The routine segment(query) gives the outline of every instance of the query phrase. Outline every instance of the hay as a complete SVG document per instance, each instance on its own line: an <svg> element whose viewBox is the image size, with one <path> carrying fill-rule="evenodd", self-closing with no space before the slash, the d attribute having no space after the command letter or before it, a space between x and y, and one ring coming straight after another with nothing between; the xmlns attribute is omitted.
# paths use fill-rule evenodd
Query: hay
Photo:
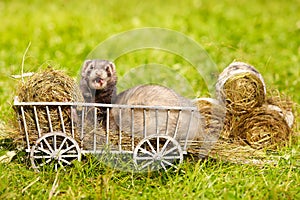
<svg viewBox="0 0 300 200"><path fill-rule="evenodd" d="M242 114L250 111L254 108L262 106L265 100L265 96L263 86L259 78L250 73L242 73L232 77L227 80L223 87L222 94L224 100L225 98L225 104L228 109L232 112L236 114Z"/></svg>
<svg viewBox="0 0 300 200"><path fill-rule="evenodd" d="M132 134L127 133L123 132L120 133L119 131L110 129L107 132L104 128L100 127L102 126L98 127L85 126L84 137L83 135L82 141L83 149L89 151L102 150L108 147L110 151L133 151L134 147L142 140L142 137L135 135L133 138Z"/></svg>
<svg viewBox="0 0 300 200"><path fill-rule="evenodd" d="M234 139L239 141L250 146L255 149L264 149L262 148L275 149L287 145L290 139L291 133L292 132L290 128L284 119L277 111L271 110L267 107L261 107L255 109L251 112L240 117L239 121L232 131L232 135Z"/></svg>
<svg viewBox="0 0 300 200"><path fill-rule="evenodd" d="M106 124L102 123L97 116L98 110L101 108L97 107L85 107L85 116L83 122L80 121L78 128L80 132L83 132L82 139L82 146L84 150L92 151L101 151L104 149L108 149L111 151L132 151L133 149L138 143L143 138L138 135L132 136L132 134L122 131L121 133L118 129L118 127L115 123L113 118L111 114L110 115L109 123L109 127L107 129ZM79 112L79 118L82 118L82 112ZM109 112L111 113L111 107Z"/></svg>
<svg viewBox="0 0 300 200"><path fill-rule="evenodd" d="M217 139L220 135L221 131L223 128L226 111L226 108L223 106L221 104L218 100L210 98L198 98L194 100L193 101L194 105L198 107L197 108L200 114L204 117L205 121L204 130L206 135L209 135Z"/></svg>
<svg viewBox="0 0 300 200"><path fill-rule="evenodd" d="M217 98L222 102L223 102L228 109L228 111L234 113L235 115L242 114L246 113L250 111L254 108L262 106L265 101L265 97L266 91L264 81L262 77L255 68L245 63L235 62L224 69L224 70L219 76L218 81L216 85Z"/></svg>
<svg viewBox="0 0 300 200"><path fill-rule="evenodd" d="M271 105L275 105L279 107L283 110L289 111L293 111L295 104L289 97L283 94L282 94L277 90L269 90L267 95L266 102L266 103Z"/></svg>
<svg viewBox="0 0 300 200"><path fill-rule="evenodd" d="M290 144L293 133L292 128L294 124L294 104L290 99L276 91L272 91L267 94L265 84L263 78L255 68L245 63L238 62L234 62L227 67L219 76L216 86L216 93L218 101L225 105L226 113L223 120L224 124L219 138L209 152L204 148L196 143L188 149L188 153L199 157L207 156L216 159L229 162L237 163L261 165L266 164L275 164L278 162L266 154L268 150L277 150L277 149ZM210 113L204 110L200 111L201 107L206 108L204 103L199 108L200 113L204 115L208 120ZM208 124L210 120L205 122Z"/></svg>
<svg viewBox="0 0 300 200"><path fill-rule="evenodd" d="M21 82L20 86L18 87L17 96L19 97L19 101L24 102L83 102L83 98L77 83L70 77L62 71L58 70L49 67L41 72L36 73L32 76L25 82Z"/></svg>
<svg viewBox="0 0 300 200"><path fill-rule="evenodd" d="M292 111L293 103L287 98L278 93L273 93L272 97L269 95L263 105L260 107L255 108L241 115L235 115L234 112L226 112L223 129L218 140L214 145L214 146L208 154L209 157L227 162L243 164L252 164L257 165L272 164L277 164L278 160L267 153L268 150L275 150L290 143L291 136L293 136L293 132L290 125L287 116L294 116ZM197 152L197 155L201 154L204 150L197 148L190 151L194 156Z"/></svg>
<svg viewBox="0 0 300 200"><path fill-rule="evenodd" d="M250 146L244 146L237 142L230 142L223 140L218 140L218 142L214 144L214 145L210 151L208 152L204 149L198 146L194 146L194 147L187 150L189 155L193 157L195 159L208 157L214 159L218 161L234 163L239 164L264 165L267 164L275 165L279 162L270 155L268 155L268 151L266 151L262 149L255 149Z"/></svg>
<svg viewBox="0 0 300 200"><path fill-rule="evenodd" d="M18 88L17 95L20 102L83 102L83 99L77 83L73 79L67 75L62 71L52 69L49 67L41 72L36 73L32 76L28 78L25 82L21 82L20 86ZM74 113L70 107L70 106L61 106L63 120L60 119L59 111L57 106L48 106L48 111L45 106L36 106L37 116L39 123L37 126L33 106L25 106L24 109L27 126L27 130L29 135L29 139L30 143L34 143L39 137L38 132L38 126L39 124L40 131L41 136L51 131L55 132L56 131L63 132L62 125L62 120L65 127L65 131L67 135L72 136L72 129L71 118ZM21 136L19 135L15 138L24 140L25 134L24 125L21 121ZM52 126L52 130L50 129L48 116L47 112L49 113ZM19 108L15 107L15 111L21 116L21 112ZM79 141L79 136L75 135L75 139Z"/></svg>
<svg viewBox="0 0 300 200"><path fill-rule="evenodd" d="M232 133L234 129L240 122L240 116L242 115L235 115L228 111L225 116L223 130L221 131L222 139L225 141L233 141L234 139Z"/></svg>
<svg viewBox="0 0 300 200"><path fill-rule="evenodd" d="M285 120L290 128L293 128L295 119L294 112L296 105L288 96L282 94L277 90L271 90L268 94L265 105L266 106L270 109L279 112L279 113Z"/></svg>

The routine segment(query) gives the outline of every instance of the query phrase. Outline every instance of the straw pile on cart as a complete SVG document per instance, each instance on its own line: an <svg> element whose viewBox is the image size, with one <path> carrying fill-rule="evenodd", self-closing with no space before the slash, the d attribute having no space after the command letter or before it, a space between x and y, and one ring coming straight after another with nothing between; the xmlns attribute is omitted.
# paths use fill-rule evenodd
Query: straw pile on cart
<svg viewBox="0 0 300 200"><path fill-rule="evenodd" d="M82 102L83 100L78 85L75 80L68 76L65 72L48 67L48 68L34 74L23 82L20 83L16 94L20 102ZM62 122L64 125L66 134L70 136L72 131L71 122L71 118L74 113L69 105L61 108L63 121L60 119L60 115L57 106L49 106L47 111L44 106L37 106L35 112L32 105L24 107L24 112L28 133L29 141L35 142L39 136L39 130L41 135L43 135L49 132L56 132L54 131L62 132ZM22 130L22 134L17 134L15 138L19 141L25 140L24 130ZM19 109L15 111L19 113L19 117L23 115ZM75 133L75 139L79 141L79 135ZM51 122L52 130L50 130L49 121ZM24 129L24 123L20 125Z"/></svg>

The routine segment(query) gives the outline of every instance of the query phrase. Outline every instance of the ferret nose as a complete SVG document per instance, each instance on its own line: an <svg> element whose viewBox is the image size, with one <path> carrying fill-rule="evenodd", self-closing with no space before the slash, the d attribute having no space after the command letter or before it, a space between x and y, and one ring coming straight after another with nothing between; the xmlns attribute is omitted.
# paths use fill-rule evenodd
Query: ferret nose
<svg viewBox="0 0 300 200"><path fill-rule="evenodd" d="M98 70L94 73L98 76L102 75L100 74L102 73Z"/></svg>

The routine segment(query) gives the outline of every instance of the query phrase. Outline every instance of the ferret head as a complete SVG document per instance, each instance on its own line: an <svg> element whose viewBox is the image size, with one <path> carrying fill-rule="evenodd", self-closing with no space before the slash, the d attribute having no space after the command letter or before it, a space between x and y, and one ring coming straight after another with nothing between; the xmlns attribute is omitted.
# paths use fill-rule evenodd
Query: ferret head
<svg viewBox="0 0 300 200"><path fill-rule="evenodd" d="M96 90L100 90L106 88L109 82L113 81L113 77L115 76L115 66L112 62L105 60L86 60L83 65L81 73L82 79L85 79L87 83L89 88Z"/></svg>

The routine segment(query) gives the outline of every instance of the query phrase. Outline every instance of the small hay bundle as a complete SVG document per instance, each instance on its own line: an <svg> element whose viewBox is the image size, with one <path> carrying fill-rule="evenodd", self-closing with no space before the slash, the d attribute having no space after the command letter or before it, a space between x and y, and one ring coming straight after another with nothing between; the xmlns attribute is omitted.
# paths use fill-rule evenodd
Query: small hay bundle
<svg viewBox="0 0 300 200"><path fill-rule="evenodd" d="M249 145L253 148L258 149L268 148L269 149L277 149L278 147L286 145L290 139L291 133L292 132L290 128L287 124L283 117L276 111L272 110L267 107L263 106L264 107L256 108L251 112L240 117L238 122L235 127L233 127L232 135L234 139L242 142Z"/></svg>
<svg viewBox="0 0 300 200"><path fill-rule="evenodd" d="M21 102L83 102L83 99L77 83L70 77L61 71L55 70L49 67L46 70L36 73L26 81L22 82L17 92L18 100ZM41 136L52 131L56 131L63 132L63 123L66 134L71 135L72 129L71 119L74 112L70 106L61 106L62 120L59 111L58 106L48 106L48 111L46 106L36 106L36 115L33 106L25 106L24 109L26 124L30 143L35 142L39 136L39 129ZM17 113L21 116L21 110L15 107ZM23 134L25 132L24 123L22 123ZM75 137L75 139L79 140L79 136Z"/></svg>
<svg viewBox="0 0 300 200"><path fill-rule="evenodd" d="M259 72L252 66L245 63L239 62L234 62L227 67L219 76L216 86L216 90L218 99L225 104L228 109L228 111L238 115L246 113L252 110L253 108L262 106L265 100L266 90L265 84L263 79Z"/></svg>
<svg viewBox="0 0 300 200"><path fill-rule="evenodd" d="M49 67L41 72L36 73L27 80L26 82L22 83L17 92L18 97L21 102L83 102L83 98L77 83L73 79L67 75L62 71L58 70L54 70L53 68Z"/></svg>
<svg viewBox="0 0 300 200"><path fill-rule="evenodd" d="M210 98L197 98L192 102L196 105L199 112L204 118L205 120L205 125L204 127L206 134L212 135L217 138L219 137L222 129L223 129L224 121L226 113L226 108L222 106L218 100Z"/></svg>

